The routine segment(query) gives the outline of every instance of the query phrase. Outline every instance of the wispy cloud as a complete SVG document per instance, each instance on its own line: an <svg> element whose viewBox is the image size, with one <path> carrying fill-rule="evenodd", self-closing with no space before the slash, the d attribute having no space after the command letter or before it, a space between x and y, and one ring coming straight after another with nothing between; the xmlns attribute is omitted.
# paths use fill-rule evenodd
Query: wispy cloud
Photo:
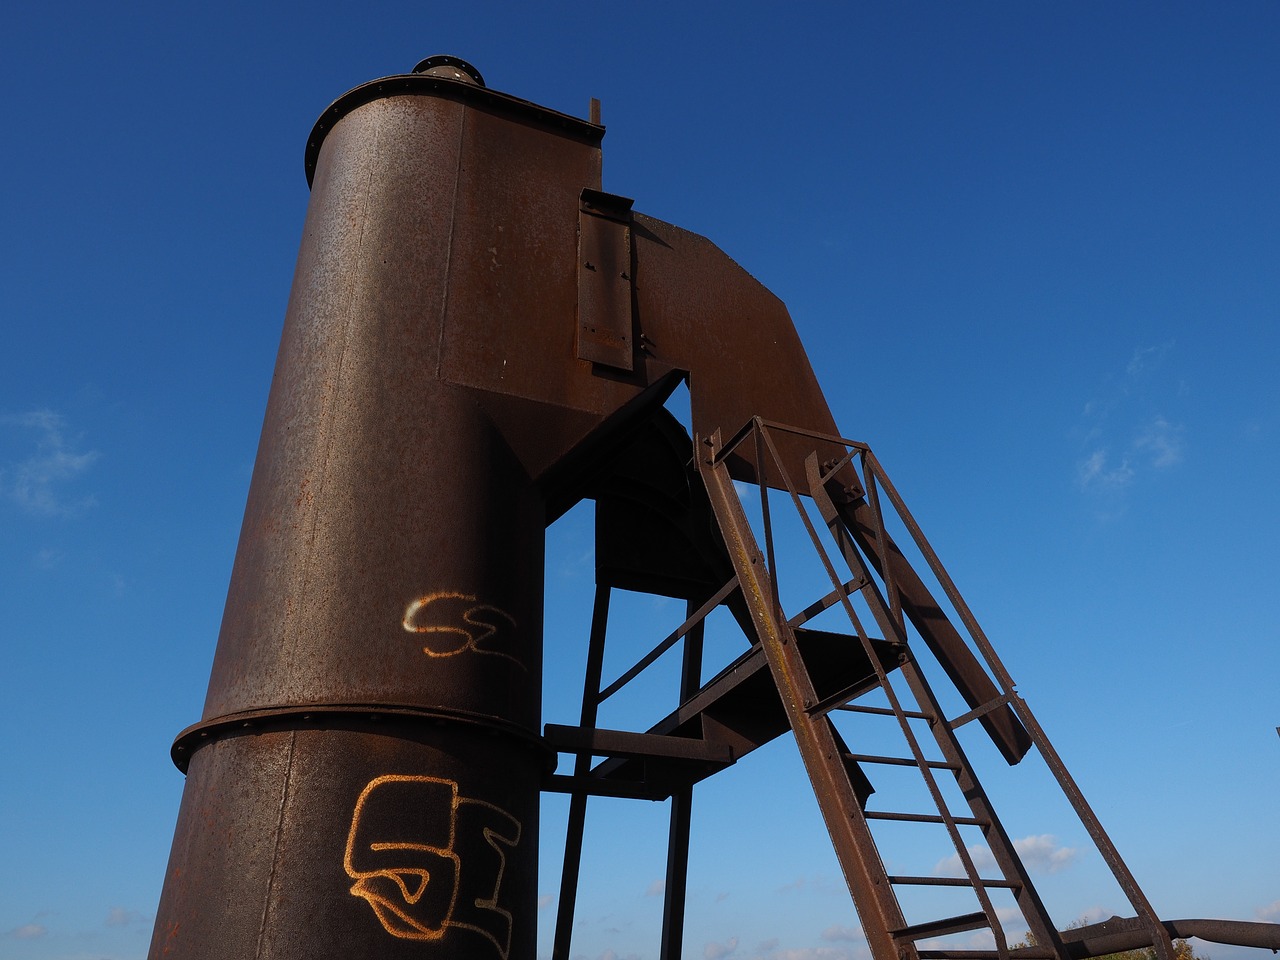
<svg viewBox="0 0 1280 960"><path fill-rule="evenodd" d="M778 938L771 938L760 943L748 954L738 955L749 960L869 960L869 953L860 931L849 927L831 926L821 936L830 943L842 945L795 947L782 947ZM844 941L857 944L853 946L843 946ZM729 942L736 943L736 937Z"/></svg>
<svg viewBox="0 0 1280 960"><path fill-rule="evenodd" d="M1082 911L1074 926L1082 926L1100 922L1115 917L1117 912L1113 909L1099 905L1093 905Z"/></svg>
<svg viewBox="0 0 1280 960"><path fill-rule="evenodd" d="M860 928L837 925L832 925L822 931L821 938L827 941L845 941L854 942L863 940L864 936Z"/></svg>
<svg viewBox="0 0 1280 960"><path fill-rule="evenodd" d="M1077 859L1079 852L1078 848L1059 845L1055 837L1049 834L1027 836L1013 841L1015 849L1025 865L1031 869L1051 873L1058 872L1071 864Z"/></svg>
<svg viewBox="0 0 1280 960"><path fill-rule="evenodd" d="M1176 344L1170 342L1136 349L1121 374L1111 379L1096 395L1084 404L1080 423L1075 431L1081 450L1075 462L1076 482L1082 490L1113 497L1132 486L1146 471L1163 471L1182 463L1186 446L1184 426L1170 419L1160 408L1175 401L1187 391L1184 383L1172 384L1161 372Z"/></svg>
<svg viewBox="0 0 1280 960"><path fill-rule="evenodd" d="M828 876L819 875L809 878L801 876L789 883L783 885L777 889L781 892L794 890L799 891L830 892L833 888L832 882Z"/></svg>
<svg viewBox="0 0 1280 960"><path fill-rule="evenodd" d="M49 570L54 568L62 558L61 552L53 548L46 547L39 550L33 559L33 563L36 568L44 570Z"/></svg>
<svg viewBox="0 0 1280 960"><path fill-rule="evenodd" d="M918 942L917 947L933 949L971 949L992 950L996 947L993 932L984 929L945 937L931 938ZM1025 919L1017 906L996 907L994 910L1006 936L1011 943L1025 937L1027 932Z"/></svg>
<svg viewBox="0 0 1280 960"><path fill-rule="evenodd" d="M28 444L24 453L0 465L0 495L29 513L45 515L71 515L94 504L93 496L69 498L65 491L72 481L87 470L99 455L96 451L80 451L76 441L67 434L65 418L51 410L43 409L19 414L0 415L0 426L10 428L5 432L27 438L27 444L34 438L34 451Z"/></svg>
<svg viewBox="0 0 1280 960"><path fill-rule="evenodd" d="M731 937L723 943L712 941L705 944L703 954L705 960L721 960L732 955L737 949L739 942L738 937Z"/></svg>
<svg viewBox="0 0 1280 960"><path fill-rule="evenodd" d="M1055 837L1047 834L1029 836L1013 841L1014 849L1026 867L1034 872L1055 873L1065 868L1078 858L1078 848L1059 845ZM976 869L980 872L995 868L997 864L991 850L984 844L975 844L968 847L967 851ZM936 876L958 875L963 873L963 865L957 853L936 863L934 870Z"/></svg>
<svg viewBox="0 0 1280 960"><path fill-rule="evenodd" d="M48 932L46 927L38 923L33 922L24 924L7 931L7 936L14 939L20 939L24 940L35 939L45 936Z"/></svg>
<svg viewBox="0 0 1280 960"><path fill-rule="evenodd" d="M1183 428L1168 421L1162 416L1156 416L1144 426L1134 441L1134 449L1147 455L1153 468L1162 469L1181 463L1183 451Z"/></svg>
<svg viewBox="0 0 1280 960"><path fill-rule="evenodd" d="M1162 344L1148 347L1136 348L1126 368L1126 380L1131 383L1139 381L1148 373L1159 366L1175 345L1175 341L1168 341Z"/></svg>
<svg viewBox="0 0 1280 960"><path fill-rule="evenodd" d="M144 915L137 911L119 907L111 907L104 923L109 927L126 927L145 920Z"/></svg>
<svg viewBox="0 0 1280 960"><path fill-rule="evenodd" d="M819 947L785 948L776 949L760 958L753 958L753 960L857 960L858 956L852 948L817 946Z"/></svg>
<svg viewBox="0 0 1280 960"><path fill-rule="evenodd" d="M1081 487L1102 487L1117 489L1126 486L1133 479L1134 471L1128 459L1124 459L1118 464L1113 464L1108 461L1109 453L1105 448L1096 448L1077 464L1078 479Z"/></svg>

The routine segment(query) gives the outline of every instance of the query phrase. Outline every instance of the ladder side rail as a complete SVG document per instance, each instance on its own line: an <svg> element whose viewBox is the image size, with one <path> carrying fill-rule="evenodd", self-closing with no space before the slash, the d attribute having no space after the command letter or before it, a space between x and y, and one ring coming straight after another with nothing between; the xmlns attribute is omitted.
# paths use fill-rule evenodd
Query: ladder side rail
<svg viewBox="0 0 1280 960"><path fill-rule="evenodd" d="M816 723L806 712L806 703L817 700L810 677L800 657L791 628L772 611L770 577L732 485L725 462L719 456L719 433L701 442L711 447L710 455L698 454L698 467L739 580L763 652L773 674L822 813L874 960L916 960L915 944L898 945L889 932L906 926L903 915L856 795L838 752L833 729L825 717Z"/></svg>
<svg viewBox="0 0 1280 960"><path fill-rule="evenodd" d="M887 558L890 556L888 538L879 496L878 486L874 472L866 469L865 459L867 451L862 451L863 482L868 502L871 507L875 521L875 533L878 554L887 560L882 565L882 574L884 582L884 592L889 601L889 613L905 637L905 622L903 614L900 591L892 574L892 565ZM810 476L810 489L815 489L814 477Z"/></svg>
<svg viewBox="0 0 1280 960"><path fill-rule="evenodd" d="M552 954L553 960L569 960L577 891L579 879L588 795L584 792L575 792L571 795ZM580 723L583 728L592 728L596 725L600 700L599 692L603 666L604 647L611 589L607 584L597 584L593 606ZM574 778L584 778L589 772L592 758L586 752L575 756Z"/></svg>
<svg viewBox="0 0 1280 960"><path fill-rule="evenodd" d="M1146 923L1159 960L1175 960L1173 944L1158 916L1091 807L1027 704L1016 692L1013 680L920 527L872 451L868 449L863 456L866 473L876 475L894 507L997 679L1011 706L1036 745L1074 810L1136 912Z"/></svg>
<svg viewBox="0 0 1280 960"><path fill-rule="evenodd" d="M772 599L775 617L783 619L779 594L779 588L775 558L774 543L767 477L767 462L764 455L758 416L751 421L755 425L754 434L755 461L766 553L766 563L771 575Z"/></svg>

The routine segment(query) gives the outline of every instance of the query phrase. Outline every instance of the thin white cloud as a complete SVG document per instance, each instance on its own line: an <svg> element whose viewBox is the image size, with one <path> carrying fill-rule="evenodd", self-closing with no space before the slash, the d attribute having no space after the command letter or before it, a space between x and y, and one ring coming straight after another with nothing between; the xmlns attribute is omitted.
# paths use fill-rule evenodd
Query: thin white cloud
<svg viewBox="0 0 1280 960"><path fill-rule="evenodd" d="M1015 850L1028 868L1050 873L1058 872L1068 866L1077 859L1079 852L1078 848L1061 846L1053 835L1044 834L1028 836L1014 841Z"/></svg>
<svg viewBox="0 0 1280 960"><path fill-rule="evenodd" d="M995 860L989 848L984 844L978 843L967 847L968 854L976 870L980 873L995 867ZM935 866L933 871L935 876L954 876L963 875L964 867L959 854L954 854L939 861Z"/></svg>
<svg viewBox="0 0 1280 960"><path fill-rule="evenodd" d="M1175 345L1175 341L1168 341L1159 345L1136 349L1126 367L1126 380L1131 382L1139 379L1159 366Z"/></svg>
<svg viewBox="0 0 1280 960"><path fill-rule="evenodd" d="M1045 873L1055 873L1070 865L1078 856L1078 849L1059 845L1055 837L1047 834L1029 836L1013 841L1014 849L1028 870ZM994 856L987 846L981 843L968 846L967 851L976 869L981 873L997 867ZM955 876L963 874L963 865L957 853L936 863L934 870L934 876Z"/></svg>
<svg viewBox="0 0 1280 960"><path fill-rule="evenodd" d="M750 955L750 960L869 960L869 953L859 933L854 939L859 945L855 947L845 946L823 946L792 948L783 948L776 937L761 942ZM845 930L849 928L833 927L827 929L836 931Z"/></svg>
<svg viewBox="0 0 1280 960"><path fill-rule="evenodd" d="M1162 412L1189 391L1185 381L1171 382L1169 375L1158 373L1175 346L1170 342L1135 349L1122 374L1112 377L1099 394L1084 403L1080 422L1073 434L1082 451L1075 463L1077 485L1095 495L1114 498L1133 485L1145 471L1169 469L1183 462L1186 445L1184 427Z"/></svg>
<svg viewBox="0 0 1280 960"><path fill-rule="evenodd" d="M111 907L104 924L109 927L125 927L145 919L142 914L136 911L120 907Z"/></svg>
<svg viewBox="0 0 1280 960"><path fill-rule="evenodd" d="M832 925L822 931L821 938L827 941L843 941L856 942L864 939L861 928L838 925Z"/></svg>
<svg viewBox="0 0 1280 960"><path fill-rule="evenodd" d="M1140 432L1134 442L1135 449L1148 457L1152 466L1161 469L1176 465L1183 459L1183 428L1172 424L1162 416L1157 415Z"/></svg>
<svg viewBox="0 0 1280 960"><path fill-rule="evenodd" d="M1101 922L1116 916L1115 910L1098 905L1094 905L1087 908L1083 911L1078 919L1072 926L1084 926Z"/></svg>
<svg viewBox="0 0 1280 960"><path fill-rule="evenodd" d="M731 937L723 943L713 941L709 942L704 946L703 955L706 960L721 960L732 955L737 949L739 942L738 937Z"/></svg>
<svg viewBox="0 0 1280 960"><path fill-rule="evenodd" d="M808 947L776 950L771 956L770 960L855 960L856 956L852 949L841 947Z"/></svg>
<svg viewBox="0 0 1280 960"><path fill-rule="evenodd" d="M811 878L800 876L795 880L778 888L778 892L794 890L799 891L811 890L815 892L825 892L833 889L830 877L819 875Z"/></svg>
<svg viewBox="0 0 1280 960"><path fill-rule="evenodd" d="M38 551L33 560L34 565L39 569L45 570L49 570L54 568L62 557L62 553L52 548L43 548Z"/></svg>
<svg viewBox="0 0 1280 960"><path fill-rule="evenodd" d="M1128 485L1134 477L1134 471L1127 459L1114 466L1109 463L1107 450L1101 448L1093 451L1077 465L1079 483L1083 487L1118 489Z"/></svg>
<svg viewBox="0 0 1280 960"><path fill-rule="evenodd" d="M41 924L32 922L19 926L8 931L8 936L15 939L36 939L45 936L48 932L46 927Z"/></svg>
<svg viewBox="0 0 1280 960"><path fill-rule="evenodd" d="M942 949L972 949L993 950L995 946L995 937L989 929L970 932L961 942L956 935L949 938L935 938L919 942L917 946ZM1020 909L1015 906L995 907L996 915L1004 931L1008 943L1011 947L1027 937L1026 921Z"/></svg>
<svg viewBox="0 0 1280 960"><path fill-rule="evenodd" d="M29 437L34 432L35 450L0 467L0 494L27 512L44 515L70 515L94 504L93 497L68 498L64 491L75 478L84 473L99 456L96 451L77 451L75 442L67 436L65 418L49 409L0 416L0 424Z"/></svg>

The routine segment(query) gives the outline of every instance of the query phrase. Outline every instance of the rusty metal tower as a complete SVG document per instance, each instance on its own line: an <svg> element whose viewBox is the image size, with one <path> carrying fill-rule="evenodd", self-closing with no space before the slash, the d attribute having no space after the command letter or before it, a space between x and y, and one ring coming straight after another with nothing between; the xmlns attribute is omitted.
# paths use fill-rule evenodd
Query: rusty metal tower
<svg viewBox="0 0 1280 960"><path fill-rule="evenodd" d="M662 956L679 957L693 785L782 734L793 732L875 960L1068 960L1146 945L1171 960L1173 936L1280 948L1280 925L1159 920L870 448L841 438L783 304L705 238L633 211L631 200L602 192L599 113L585 121L488 89L476 69L453 57L430 57L412 72L357 86L324 111L305 149L311 202L203 717L176 738L172 757L188 777L151 949L152 958L534 958L538 811L544 789L572 795L554 957L568 958L586 805L591 795L672 799L672 819ZM976 720L1010 765L1038 750L1133 905L1133 917L1059 932L958 740L957 730ZM595 500L597 585L580 725L541 726L544 528L583 498ZM601 676L611 594L620 588L678 598L687 604L687 620L612 683ZM598 706L675 645L683 646L682 690L670 713L642 732L598 728ZM888 821L940 831L961 865L955 877L890 875L875 830ZM806 603L784 604L773 531L777 505L795 510L824 571ZM702 623L723 606L742 629L745 652L704 681ZM915 770L933 803L926 810L877 807L874 770L887 765ZM959 915L907 917L898 892L924 884L963 888L973 905ZM835 720L888 724L902 743L896 754L869 754ZM995 901L1011 897L1036 946L1011 947ZM990 948L960 950L928 941L969 930L989 930ZM691 432L663 407L678 383L689 386ZM980 870L965 840L976 833L990 849L996 870ZM930 683L952 686L967 708L949 717ZM816 629L810 622L829 610L844 611L842 630ZM954 809L941 785L958 785L965 809ZM571 756L571 772L555 773L558 753Z"/></svg>

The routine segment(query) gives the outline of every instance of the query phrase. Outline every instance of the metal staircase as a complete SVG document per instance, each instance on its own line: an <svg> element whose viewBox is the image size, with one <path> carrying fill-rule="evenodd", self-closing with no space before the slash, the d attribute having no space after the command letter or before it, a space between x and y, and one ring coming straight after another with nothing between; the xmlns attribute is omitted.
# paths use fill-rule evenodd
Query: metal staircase
<svg viewBox="0 0 1280 960"><path fill-rule="evenodd" d="M546 726L546 739L554 749L575 755L573 775L549 775L545 789L573 794L553 958L567 958L588 795L673 799L662 946L663 960L679 958L693 785L789 729L793 733L874 960L1076 960L1134 946L1152 946L1158 960L1175 960L1170 928L1157 917L874 455L866 445L755 419L726 442L718 434L695 442L693 462L684 465L690 499L673 510L695 516L685 531L710 527L711 542L678 547L708 558L699 570L686 569L687 620L614 682L602 687L601 671L610 589L644 582L643 570L600 570L580 727ZM1059 933L956 735L957 729L979 720L1010 763L1038 749L1134 909L1135 917ZM685 644L679 708L642 734L596 728L598 706L680 641ZM827 576L814 601L792 613L782 608L770 489L786 492ZM944 833L961 876L889 874L873 830L876 822L912 823ZM749 650L709 681L700 684L703 620L719 605L728 605L750 641ZM879 809L869 803L875 791L867 769L914 768L932 802L926 809ZM899 894L908 888L961 887L972 900L968 911L907 922ZM886 502L928 566L970 638L963 640L889 534L884 509ZM924 641L970 708L948 718L910 646L912 636ZM853 750L833 721L838 714L895 730L898 750L872 753ZM993 897L1013 898L1032 945L1012 945ZM846 634L811 629L808 622L838 605L850 625ZM745 475L760 491L757 519L764 543L756 537L740 492ZM980 832L994 866L980 871L961 828ZM962 947L931 941L981 929L989 932L989 947ZM967 810L947 801L959 791Z"/></svg>

